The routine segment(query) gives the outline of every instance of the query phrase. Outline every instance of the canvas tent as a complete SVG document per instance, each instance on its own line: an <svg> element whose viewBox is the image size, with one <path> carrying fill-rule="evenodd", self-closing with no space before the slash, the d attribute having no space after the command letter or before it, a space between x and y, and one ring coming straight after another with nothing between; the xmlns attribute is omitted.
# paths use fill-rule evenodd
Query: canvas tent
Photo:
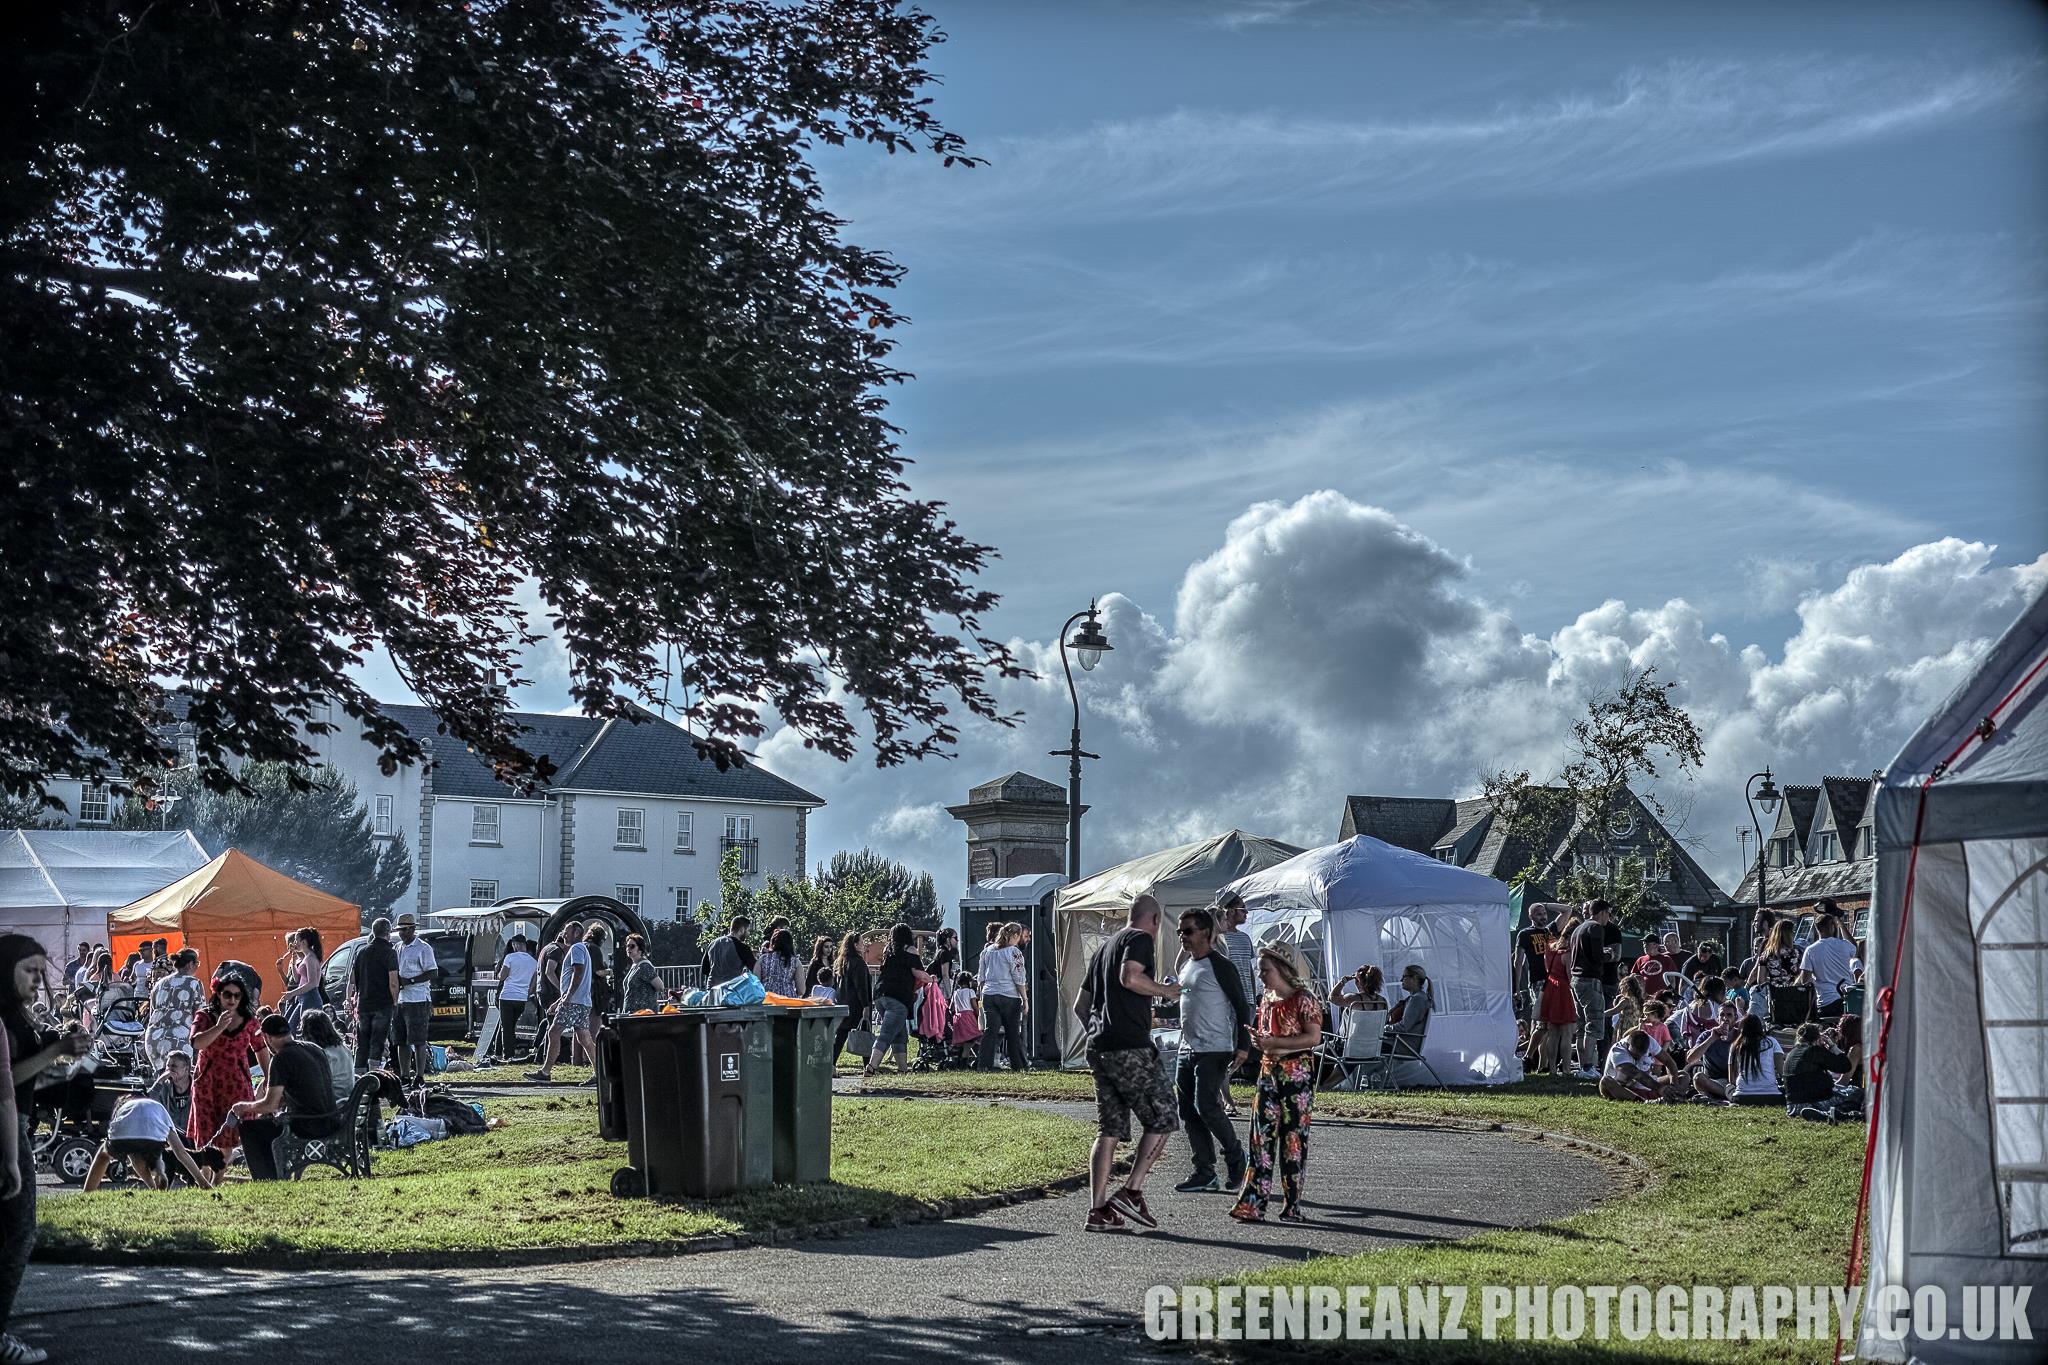
<svg viewBox="0 0 2048 1365"><path fill-rule="evenodd" d="M1432 983L1433 1005L1423 1052L1438 1078L1448 1084L1501 1084L1522 1079L1511 993L1510 891L1504 883L1365 835L1309 851L1231 884L1248 908L1247 930L1260 944L1282 938L1297 943L1317 976L1319 989L1368 963L1382 968L1390 1004L1399 998L1398 980L1405 966L1420 962Z"/></svg>
<svg viewBox="0 0 2048 1365"><path fill-rule="evenodd" d="M207 863L207 854L190 831L159 832L95 830L0 830L0 932L25 933L43 944L53 964L69 963L78 942L108 943L108 913L173 882Z"/></svg>
<svg viewBox="0 0 2048 1365"><path fill-rule="evenodd" d="M189 875L110 914L109 929L117 960L144 938L167 938L175 951L182 943L200 952L202 977L224 960L237 959L266 971L284 951L283 937L302 926L317 929L329 950L362 932L359 906L286 876L236 849L230 849Z"/></svg>
<svg viewBox="0 0 2048 1365"><path fill-rule="evenodd" d="M1212 905L1220 888L1254 871L1279 863L1301 851L1294 846L1235 830L1208 840L1179 846L1132 859L1059 890L1053 910L1058 950L1059 1035L1063 1066L1085 1066L1086 1040L1072 1010L1094 950L1125 924L1131 904L1139 894L1149 892L1161 902L1164 913L1162 933L1168 936L1180 911ZM1160 974L1165 975L1173 955L1160 949Z"/></svg>
<svg viewBox="0 0 2048 1365"><path fill-rule="evenodd" d="M2048 1335L2048 595L2043 595L1995 646L1978 670L1905 745L1876 792L1877 881L1866 957L1878 988L1896 974L1883 1072L1872 1077L1875 1154L1869 1200L1869 1267L1858 1357L1894 1361L2034 1361ZM1961 1321L1965 1286L2030 1286L2032 1341L1897 1340L1889 1301L1931 1285L1945 1291L1950 1324ZM1873 989L1866 1026L1871 1037L1883 1027L1882 990Z"/></svg>

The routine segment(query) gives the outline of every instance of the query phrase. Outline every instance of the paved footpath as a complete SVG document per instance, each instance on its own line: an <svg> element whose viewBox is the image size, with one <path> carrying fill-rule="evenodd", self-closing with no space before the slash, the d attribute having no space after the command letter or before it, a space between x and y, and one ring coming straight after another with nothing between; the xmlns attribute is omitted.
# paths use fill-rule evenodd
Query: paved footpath
<svg viewBox="0 0 2048 1365"><path fill-rule="evenodd" d="M951 1357L980 1361L1108 1362L1152 1354L1137 1327L1145 1290L1303 1258L1463 1236L1557 1219L1610 1195L1615 1185L1604 1164L1556 1145L1495 1133L1325 1120L1312 1131L1306 1225L1240 1225L1227 1217L1228 1196L1173 1193L1186 1165L1184 1141L1170 1145L1147 1191L1163 1228L1147 1236L1083 1234L1084 1196L1034 1200L975 1217L732 1252L493 1271L299 1272L33 1267L17 1310L15 1331L50 1350L57 1364L154 1365L222 1354L266 1362L389 1361L449 1365L577 1365L590 1361L683 1360L757 1365L796 1360L883 1362ZM1088 1106L1044 1105L1082 1116Z"/></svg>

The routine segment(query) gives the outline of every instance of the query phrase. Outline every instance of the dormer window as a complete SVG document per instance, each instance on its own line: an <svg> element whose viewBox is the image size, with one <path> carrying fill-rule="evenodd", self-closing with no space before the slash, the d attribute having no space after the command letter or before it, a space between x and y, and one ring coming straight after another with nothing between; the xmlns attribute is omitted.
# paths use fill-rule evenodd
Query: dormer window
<svg viewBox="0 0 2048 1365"><path fill-rule="evenodd" d="M1830 831L1821 833L1817 842L1817 860L1821 862L1839 861L1841 857L1840 840L1835 832Z"/></svg>

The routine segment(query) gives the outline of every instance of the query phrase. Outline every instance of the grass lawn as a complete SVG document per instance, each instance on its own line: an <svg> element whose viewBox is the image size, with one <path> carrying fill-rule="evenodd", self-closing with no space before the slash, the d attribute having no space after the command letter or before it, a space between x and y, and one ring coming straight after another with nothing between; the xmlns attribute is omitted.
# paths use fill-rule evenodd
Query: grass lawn
<svg viewBox="0 0 2048 1365"><path fill-rule="evenodd" d="M1582 1138L1633 1156L1652 1177L1642 1188L1577 1215L1542 1227L1309 1261L1244 1277L1246 1282L1291 1285L1465 1285L1473 1288L1465 1326L1478 1336L1478 1285L1840 1285L1860 1173L1862 1127L1789 1121L1780 1109L1623 1105L1600 1100L1586 1084L1545 1079L1498 1090L1412 1091L1392 1096L1326 1092L1317 1095L1317 1113L1372 1118L1403 1116L1519 1124ZM1606 1343L1428 1342L1405 1348L1445 1361L1547 1358L1568 1350L1620 1358L1784 1361L1825 1359L1826 1342L1625 1342L1614 1336ZM1086 1073L1033 1072L1018 1076L942 1073L889 1077L875 1088L939 1095L1015 1094L1041 1098L1085 1098L1093 1093ZM1404 1349L1400 1342L1371 1342L1357 1347L1391 1355Z"/></svg>
<svg viewBox="0 0 2048 1365"><path fill-rule="evenodd" d="M208 1251L318 1257L323 1254L468 1252L685 1240L891 1213L919 1204L1050 1184L1085 1169L1092 1134L1087 1126L1058 1116L973 1105L843 1098L834 1103L833 1183L753 1192L725 1202L664 1204L613 1199L610 1175L626 1161L626 1147L598 1139L591 1092L546 1092L485 1103L490 1115L508 1120L503 1130L377 1155L375 1177L358 1183L318 1170L296 1184L232 1181L217 1191L114 1189L50 1199L40 1203L42 1245L61 1254Z"/></svg>

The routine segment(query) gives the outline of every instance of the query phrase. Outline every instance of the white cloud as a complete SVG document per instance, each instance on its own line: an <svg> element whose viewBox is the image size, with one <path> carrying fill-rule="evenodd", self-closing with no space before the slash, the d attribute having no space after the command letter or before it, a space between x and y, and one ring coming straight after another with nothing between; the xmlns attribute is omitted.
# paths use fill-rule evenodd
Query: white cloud
<svg viewBox="0 0 2048 1365"><path fill-rule="evenodd" d="M1085 774L1089 866L1236 826L1312 844L1333 838L1344 794L1469 794L1485 767L1554 768L1568 723L1590 694L1648 663L1673 680L1708 739L1708 768L1679 802L1693 808L1690 833L1706 842L1708 867L1734 884L1742 777L1767 762L1794 780L1879 767L2027 600L2048 585L2048 560L2000 566L1993 547L1947 539L1918 546L1888 562L1864 565L1799 603L1800 630L1777 650L1737 645L1684 599L1637 607L1616 599L1592 607L1547 638L1525 634L1502 607L1481 597L1465 559L1384 511L1327 491L1251 507L1230 523L1219 547L1186 570L1169 625L1117 593L1102 598L1113 654L1081 680L1085 747L1103 755ZM1015 645L1041 676L1005 686L1002 700L1027 716L1020 728L968 727L958 760L883 771L824 760L784 731L763 743L760 760L833 803L815 817L811 843L819 852L866 843L934 870L944 895L957 895L964 875L964 838L944 809L975 783L1017 768L1061 782L1069 703L1051 643L1018 640Z"/></svg>
<svg viewBox="0 0 2048 1365"><path fill-rule="evenodd" d="M969 175L941 173L920 158L892 158L840 200L843 212L856 221L948 234L968 219L1001 221L1023 233L1055 218L1063 223L1222 213L1281 203L1296 207L1362 195L1379 204L1604 188L1687 170L1852 146L1977 117L2038 109L2044 95L2040 59L1961 67L1925 62L1902 64L1828 56L1737 62L1675 61L1659 67L1631 69L1605 89L1569 89L1549 99L1405 121L1352 121L1189 109L1053 135L992 141L975 148L992 164ZM905 175L926 177L920 194L905 194Z"/></svg>

